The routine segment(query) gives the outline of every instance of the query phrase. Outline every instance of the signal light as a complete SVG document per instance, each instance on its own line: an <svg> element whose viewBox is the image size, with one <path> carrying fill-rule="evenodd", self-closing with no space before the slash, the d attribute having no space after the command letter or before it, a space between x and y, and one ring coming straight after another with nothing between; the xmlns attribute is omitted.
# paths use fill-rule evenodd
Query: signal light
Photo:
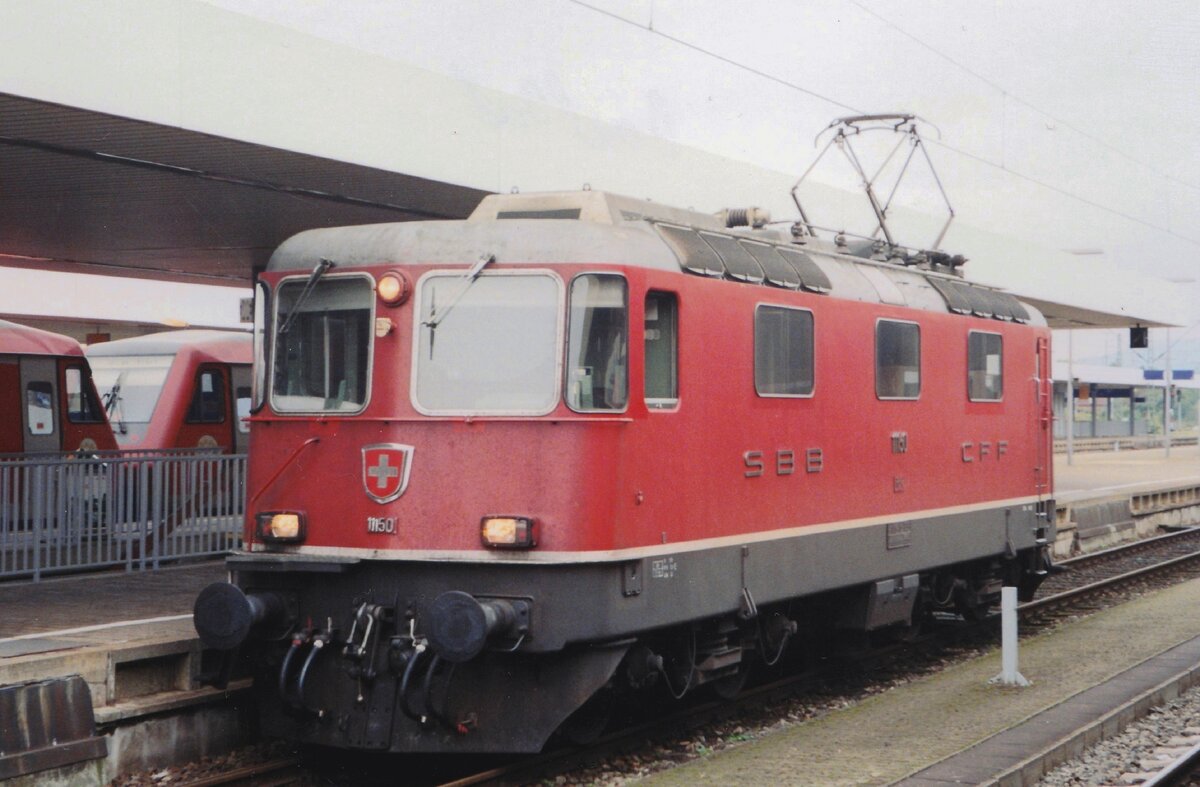
<svg viewBox="0 0 1200 787"><path fill-rule="evenodd" d="M264 542L277 543L297 543L304 540L306 533L306 525L304 515L299 512L264 512L256 516L256 529L258 537Z"/></svg>
<svg viewBox="0 0 1200 787"><path fill-rule="evenodd" d="M481 521L481 539L483 544L489 548L502 549L527 549L536 546L536 540L534 530L534 519L529 517L503 516L483 517Z"/></svg>
<svg viewBox="0 0 1200 787"><path fill-rule="evenodd" d="M398 272L389 272L381 276L377 285L377 291L380 298L389 306L398 306L407 300L411 291L411 286L407 277Z"/></svg>

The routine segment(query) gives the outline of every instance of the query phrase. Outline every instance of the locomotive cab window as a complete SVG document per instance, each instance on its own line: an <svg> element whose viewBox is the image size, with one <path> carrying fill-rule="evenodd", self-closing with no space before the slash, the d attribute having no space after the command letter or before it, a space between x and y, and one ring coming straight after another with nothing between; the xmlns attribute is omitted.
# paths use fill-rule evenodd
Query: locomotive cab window
<svg viewBox="0 0 1200 787"><path fill-rule="evenodd" d="M671 408L678 403L677 344L677 300L673 293L652 291L647 294L645 304L644 353L645 375L645 400L648 407L659 409Z"/></svg>
<svg viewBox="0 0 1200 787"><path fill-rule="evenodd" d="M814 385L813 362L813 315L810 311L774 306L761 305L756 309L754 347L756 392L761 396L774 397L807 397L813 394Z"/></svg>
<svg viewBox="0 0 1200 787"><path fill-rule="evenodd" d="M461 272L427 274L419 284L413 390L414 407L424 414L482 414L545 415L555 408L558 399L561 352L560 324L561 284L556 277L543 273L487 272L472 280Z"/></svg>
<svg viewBox="0 0 1200 787"><path fill-rule="evenodd" d="M968 396L971 401L998 401L1002 399L1003 389L1002 336L998 334L972 331L968 334Z"/></svg>
<svg viewBox="0 0 1200 787"><path fill-rule="evenodd" d="M920 358L920 330L916 323L880 319L876 324L875 346L876 370L876 394L879 399L918 399L921 387Z"/></svg>
<svg viewBox="0 0 1200 787"><path fill-rule="evenodd" d="M568 347L566 377L566 398L568 406L577 411L624 410L628 397L627 366L627 341L628 325L627 284L623 278L615 275L586 274L576 277L571 285L568 321Z"/></svg>
<svg viewBox="0 0 1200 787"><path fill-rule="evenodd" d="M276 299L276 331L273 361L272 405L280 412L357 412L365 407L368 395L369 363L372 333L373 283L369 277L355 276L324 276L310 286L307 278L288 279L280 285Z"/></svg>

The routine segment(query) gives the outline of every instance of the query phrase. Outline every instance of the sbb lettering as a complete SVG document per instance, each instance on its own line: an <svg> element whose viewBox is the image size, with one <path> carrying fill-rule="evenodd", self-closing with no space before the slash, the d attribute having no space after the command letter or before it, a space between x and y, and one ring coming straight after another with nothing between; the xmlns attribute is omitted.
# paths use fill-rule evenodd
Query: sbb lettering
<svg viewBox="0 0 1200 787"><path fill-rule="evenodd" d="M773 458L774 471L776 476L786 476L793 475L796 471L798 464L796 450L788 448L775 451ZM744 473L745 478L755 478L764 476L767 462L762 451L747 451L743 453ZM824 467L823 450L819 448L809 448L804 451L803 458L803 465L806 473L821 473Z"/></svg>

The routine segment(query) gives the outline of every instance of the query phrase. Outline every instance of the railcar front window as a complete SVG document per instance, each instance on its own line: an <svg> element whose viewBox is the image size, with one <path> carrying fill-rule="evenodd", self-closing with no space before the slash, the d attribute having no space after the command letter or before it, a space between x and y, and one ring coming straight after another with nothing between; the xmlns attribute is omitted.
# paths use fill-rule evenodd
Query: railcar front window
<svg viewBox="0 0 1200 787"><path fill-rule="evenodd" d="M318 281L302 299L306 280L286 280L278 289L275 326L287 326L287 331L276 333L273 356L274 372L272 390L272 406L280 412L358 412L365 406L368 394L372 309L374 300L373 285L366 276L341 277L328 276Z"/></svg>
<svg viewBox="0 0 1200 787"><path fill-rule="evenodd" d="M568 405L576 411L624 410L628 399L627 367L627 341L628 327L627 284L620 276L588 274L577 277L571 284L566 392Z"/></svg>
<svg viewBox="0 0 1200 787"><path fill-rule="evenodd" d="M546 275L484 274L473 280L454 274L427 276L420 285L413 399L419 411L432 414L548 414L558 399L560 290L558 280Z"/></svg>
<svg viewBox="0 0 1200 787"><path fill-rule="evenodd" d="M114 428L121 434L125 434L131 430L137 434L150 422L168 373L174 360L175 355L145 355L141 356L95 356L90 359L94 383L101 394L103 405Z"/></svg>

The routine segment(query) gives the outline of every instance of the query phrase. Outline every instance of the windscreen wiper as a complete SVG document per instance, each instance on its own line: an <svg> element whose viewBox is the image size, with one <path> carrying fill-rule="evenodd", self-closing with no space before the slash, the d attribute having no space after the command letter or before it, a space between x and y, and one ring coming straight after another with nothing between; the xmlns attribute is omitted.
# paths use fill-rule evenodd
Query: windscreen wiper
<svg viewBox="0 0 1200 787"><path fill-rule="evenodd" d="M122 398L120 393L121 387L121 382L125 374L125 371L119 372L113 385L106 393L102 395L102 399L106 414L109 418L110 424L115 422L120 433L124 435L127 431L127 427L123 419L116 416L118 406Z"/></svg>
<svg viewBox="0 0 1200 787"><path fill-rule="evenodd" d="M279 336L287 333L291 325L319 279L330 269L335 267L335 263L331 260L322 257L310 275L304 287L289 311L283 324L278 331Z"/></svg>
<svg viewBox="0 0 1200 787"><path fill-rule="evenodd" d="M494 254L482 255L472 268L465 274L459 287L441 310L431 309L430 318L421 324L434 330L445 318L455 305L459 302L466 292L481 274L484 268L497 260Z"/></svg>

